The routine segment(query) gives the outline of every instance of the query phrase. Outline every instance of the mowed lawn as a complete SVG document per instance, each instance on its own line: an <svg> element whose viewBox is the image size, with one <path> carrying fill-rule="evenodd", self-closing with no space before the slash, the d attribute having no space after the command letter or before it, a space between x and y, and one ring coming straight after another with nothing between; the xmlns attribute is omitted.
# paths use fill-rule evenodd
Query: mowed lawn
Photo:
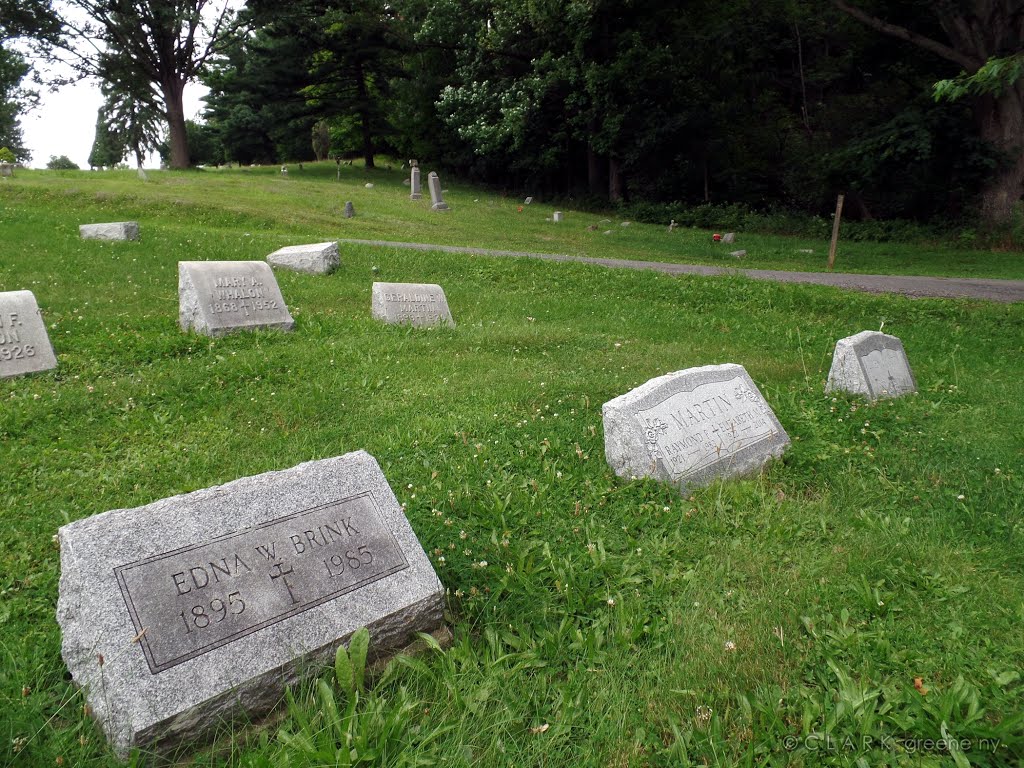
<svg viewBox="0 0 1024 768"><path fill-rule="evenodd" d="M328 166L293 168L149 174L21 172L0 186L0 290L33 290L61 364L55 372L0 381L0 766L117 765L64 669L55 614L60 566L54 534L67 521L363 448L376 457L446 588L453 647L392 664L356 697L324 670L323 684L296 690L278 718L261 729L225 725L213 746L189 745L180 763L203 766L441 765L477 766L882 765L1017 765L1024 754L1024 306L872 296L825 288L768 284L735 277L674 277L578 265L343 245L342 267L329 277L276 273L297 325L294 333L254 332L214 340L178 330L177 261L262 258L284 245L353 237L721 264L708 233L632 224L587 231L604 216L567 211L561 225L543 221L552 210L453 183L445 215L408 200L401 173ZM760 477L723 481L683 497L669 486L615 478L604 460L601 404L658 374L726 361L745 365L794 442ZM836 339L879 327L903 339L920 393L875 404L822 392ZM369 316L373 280L440 283L458 327L423 331L379 324ZM897 246L891 272L1020 276L1019 255L964 253L946 259L924 247ZM751 265L811 269L828 244L740 235ZM140 243L80 241L79 223L138 219ZM839 269L882 271L882 248L858 250L840 251ZM344 201L354 201L357 217L342 219Z"/></svg>

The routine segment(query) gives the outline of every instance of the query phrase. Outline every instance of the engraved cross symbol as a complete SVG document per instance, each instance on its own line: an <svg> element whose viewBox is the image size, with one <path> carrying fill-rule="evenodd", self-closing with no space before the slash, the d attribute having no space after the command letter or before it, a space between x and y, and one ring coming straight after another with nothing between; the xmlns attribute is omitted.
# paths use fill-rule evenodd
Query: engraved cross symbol
<svg viewBox="0 0 1024 768"><path fill-rule="evenodd" d="M299 602L292 591L292 588L288 580L287 576L293 573L293 569L291 566L286 570L283 569L281 563L274 563L273 568L278 572L274 573L272 569L269 577L274 580L281 578L288 592L293 604L295 604Z"/></svg>

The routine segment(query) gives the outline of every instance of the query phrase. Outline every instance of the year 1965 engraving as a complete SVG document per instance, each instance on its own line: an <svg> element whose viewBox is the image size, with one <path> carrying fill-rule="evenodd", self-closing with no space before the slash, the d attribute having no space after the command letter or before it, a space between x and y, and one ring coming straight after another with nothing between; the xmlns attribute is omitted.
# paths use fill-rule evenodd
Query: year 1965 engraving
<svg viewBox="0 0 1024 768"><path fill-rule="evenodd" d="M366 493L281 517L258 526L114 568L115 574L149 668L155 674L407 568L409 564L370 494Z"/></svg>

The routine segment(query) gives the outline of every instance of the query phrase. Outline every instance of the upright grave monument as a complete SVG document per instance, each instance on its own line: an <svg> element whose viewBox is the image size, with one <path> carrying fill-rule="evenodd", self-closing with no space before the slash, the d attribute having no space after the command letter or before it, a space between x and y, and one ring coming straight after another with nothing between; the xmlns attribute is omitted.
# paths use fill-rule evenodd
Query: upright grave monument
<svg viewBox="0 0 1024 768"><path fill-rule="evenodd" d="M390 324L400 324L405 323L420 327L440 325L455 326L443 288L436 284L396 283L374 282L372 288L371 312L373 317Z"/></svg>
<svg viewBox="0 0 1024 768"><path fill-rule="evenodd" d="M241 330L273 328L289 331L294 328L294 322L283 299L272 270L267 262L249 261L227 261L189 262L179 262L179 323L183 331L192 330L210 336L218 336Z"/></svg>
<svg viewBox="0 0 1024 768"><path fill-rule="evenodd" d="M139 226L137 222L131 221L124 222L112 222L80 225L79 230L81 239L93 239L118 241L139 240Z"/></svg>
<svg viewBox="0 0 1024 768"><path fill-rule="evenodd" d="M421 189L420 170L418 166L414 165L411 169L410 174L411 191L410 196L410 200L420 200L422 197Z"/></svg>
<svg viewBox="0 0 1024 768"><path fill-rule="evenodd" d="M0 292L0 379L57 368L56 357L34 295L30 290Z"/></svg>
<svg viewBox="0 0 1024 768"><path fill-rule="evenodd" d="M428 185L432 200L431 210L438 211L450 209L443 199L440 181L436 172L431 172L428 176Z"/></svg>
<svg viewBox="0 0 1024 768"><path fill-rule="evenodd" d="M310 274L326 275L334 271L340 264L340 259L338 245L336 241L312 244L291 246L282 248L268 255L267 262L272 266Z"/></svg>
<svg viewBox="0 0 1024 768"><path fill-rule="evenodd" d="M659 376L603 405L606 459L618 476L652 477L677 486L682 493L687 487L705 485L719 477L729 477L756 472L771 458L781 455L790 439L742 365L724 364L698 367Z"/></svg>
<svg viewBox="0 0 1024 768"><path fill-rule="evenodd" d="M431 632L442 627L443 588L374 457L360 451L157 501L142 507L110 511L60 527L61 571L57 617L63 634L62 653L67 666L116 752L123 758L135 745L160 752L204 737L239 715L258 717L278 702L285 688L322 671L340 644L365 625L370 631L372 656L379 657L405 645L415 632Z"/></svg>
<svg viewBox="0 0 1024 768"><path fill-rule="evenodd" d="M874 331L864 331L840 340L836 344L825 392L842 391L862 395L870 400L896 397L917 391L916 383L901 341L898 337Z"/></svg>

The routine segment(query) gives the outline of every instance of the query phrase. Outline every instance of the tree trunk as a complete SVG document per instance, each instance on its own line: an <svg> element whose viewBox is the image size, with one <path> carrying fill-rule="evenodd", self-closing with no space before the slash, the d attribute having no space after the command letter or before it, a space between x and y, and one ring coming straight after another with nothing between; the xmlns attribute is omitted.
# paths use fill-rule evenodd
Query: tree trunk
<svg viewBox="0 0 1024 768"><path fill-rule="evenodd" d="M161 89L165 104L169 130L169 141L171 153L170 167L174 169L188 169L190 164L188 141L184 115L183 98L184 83L179 81L171 81L163 84Z"/></svg>
<svg viewBox="0 0 1024 768"><path fill-rule="evenodd" d="M374 152L370 110L370 98L366 84L366 80L361 63L356 63L356 72L357 96L359 105L358 112L361 126L362 142L362 152L364 160L365 168L370 169L374 168Z"/></svg>
<svg viewBox="0 0 1024 768"><path fill-rule="evenodd" d="M986 96L976 97L973 106L981 137L1007 156L1005 162L994 171L982 192L980 214L984 221L995 226L1004 225L1010 221L1014 205L1019 201L1024 190L1024 84L1019 82L1013 86L1006 88L1000 96Z"/></svg>
<svg viewBox="0 0 1024 768"><path fill-rule="evenodd" d="M614 158L609 158L608 162L609 176L609 200L612 202L617 202L622 200L624 195L624 179L622 175L619 161Z"/></svg>

